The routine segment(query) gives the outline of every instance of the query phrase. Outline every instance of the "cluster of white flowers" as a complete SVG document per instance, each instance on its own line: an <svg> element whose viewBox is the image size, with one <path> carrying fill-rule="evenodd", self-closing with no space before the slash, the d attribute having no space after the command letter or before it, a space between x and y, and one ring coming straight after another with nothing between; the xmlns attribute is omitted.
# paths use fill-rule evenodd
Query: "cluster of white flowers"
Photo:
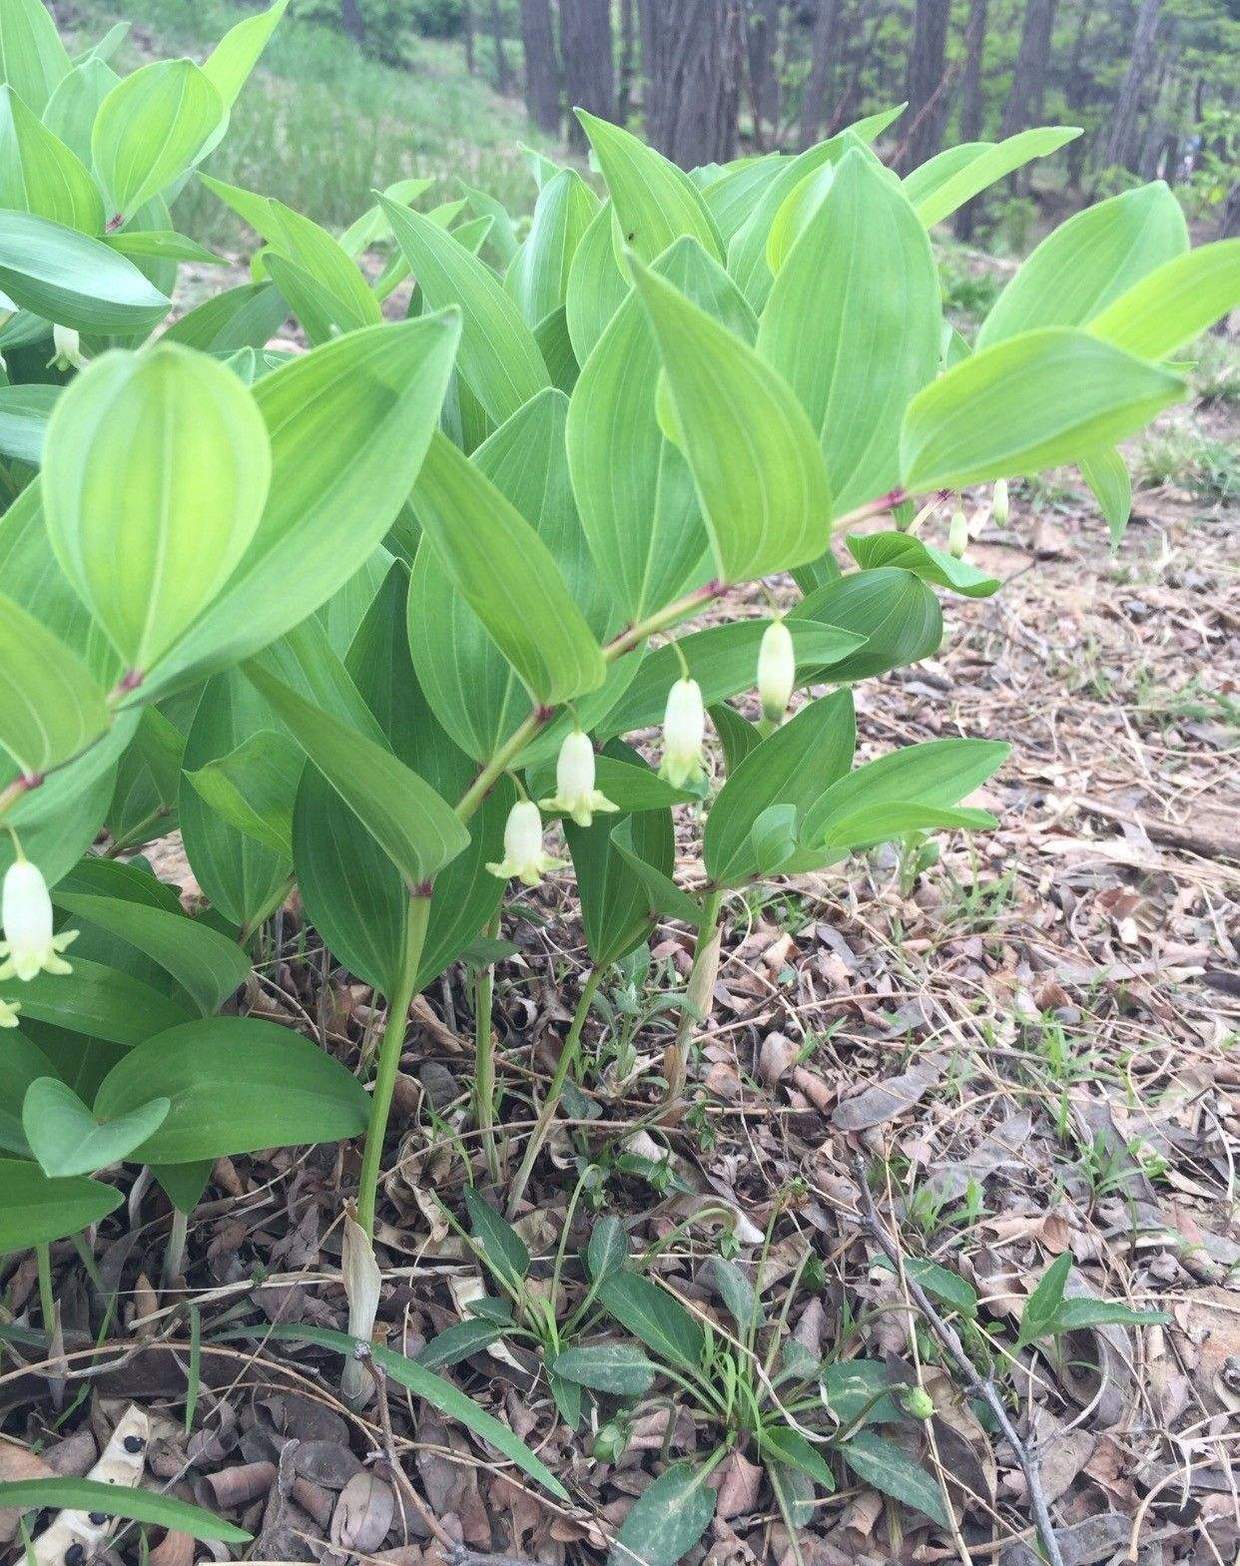
<svg viewBox="0 0 1240 1566"><path fill-rule="evenodd" d="M0 898L0 920L5 938L0 944L0 980L14 977L27 983L44 971L53 974L71 973L71 966L61 955L79 933L73 929L54 935L52 905L45 880L38 867L25 858L18 847L17 857L6 873ZM0 1000L0 1027L17 1027L21 1002Z"/></svg>

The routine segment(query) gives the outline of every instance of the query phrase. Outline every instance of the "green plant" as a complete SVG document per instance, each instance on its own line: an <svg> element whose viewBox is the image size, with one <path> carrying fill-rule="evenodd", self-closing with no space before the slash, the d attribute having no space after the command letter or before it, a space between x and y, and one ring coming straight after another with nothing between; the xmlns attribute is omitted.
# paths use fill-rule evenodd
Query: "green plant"
<svg viewBox="0 0 1240 1566"><path fill-rule="evenodd" d="M1236 300L1237 242L1189 250L1178 207L1160 184L1133 190L1072 219L1037 248L992 305L973 347L945 339L930 229L976 193L1074 134L1052 127L942 155L899 183L871 151L892 110L764 171L724 168L694 181L621 128L582 114L607 194L547 162L528 234L484 195L421 210L423 179L390 185L338 237L283 202L199 172L283 7L246 17L204 62L157 61L117 80L99 53L74 64L38 0L0 0L6 70L0 281L6 300L0 442L8 507L0 521L0 867L5 875L0 1104L16 1204L0 1212L0 1250L45 1246L107 1216L122 1191L97 1175L117 1161L149 1165L182 1214L198 1200L214 1158L267 1146L363 1137L346 1272L350 1333L286 1323L279 1332L375 1366L469 1424L546 1485L551 1478L519 1442L426 1368L367 1345L379 1298L372 1247L391 1107L412 999L461 958L482 975L493 960L509 881L524 890L571 863L592 967L506 1199L514 1215L583 1059L583 1031L604 977L669 916L692 929L695 957L649 1126L684 1114L695 1025L709 1017L728 897L837 863L886 841L994 824L963 801L1003 763L1005 745L962 737L903 747L856 765L853 684L934 653L943 627L935 590L985 597L997 581L901 527L849 536L850 570L831 553L831 527L932 513L947 492L1075 462L1112 502L1116 445L1185 391L1164 362ZM322 945L387 1003L370 1092L316 1041L244 1014L232 997L293 888ZM193 181L262 237L249 277L167 324L177 264L203 252L173 226L170 203ZM743 1332L739 1344L703 1339L692 1375L729 1432L785 1431ZM177 824L211 914L193 919L146 868L115 861ZM487 1166L502 1171L513 1146L495 1081L487 980L477 984L478 1116ZM738 587L790 572L800 594L786 612L686 628ZM704 880L677 880L675 810L700 827ZM561 1327L520 1292L523 1329L554 1350ZM291 311L309 347L297 355L268 345ZM774 1460L813 1473L789 1423ZM754 725L729 703L756 683L765 715ZM662 723L658 770L634 743ZM560 820L568 859L545 844L547 819ZM643 1176L671 1183L671 1167L649 1158ZM721 755L704 754L709 708ZM55 1310L43 1251L47 1329ZM357 260L380 249L377 279Z"/></svg>

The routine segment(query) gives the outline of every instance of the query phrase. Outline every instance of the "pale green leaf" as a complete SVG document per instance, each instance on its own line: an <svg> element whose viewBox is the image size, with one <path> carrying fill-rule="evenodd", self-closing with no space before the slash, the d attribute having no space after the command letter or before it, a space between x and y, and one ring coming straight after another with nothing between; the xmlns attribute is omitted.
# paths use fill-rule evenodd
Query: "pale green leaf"
<svg viewBox="0 0 1240 1566"><path fill-rule="evenodd" d="M1079 457L1077 464L1082 477L1091 490L1107 523L1113 545L1118 544L1125 532L1132 508L1132 484L1127 466L1119 452L1110 447L1101 447Z"/></svg>
<svg viewBox="0 0 1240 1566"><path fill-rule="evenodd" d="M91 1479L58 1477L0 1482L0 1507L35 1510L61 1508L89 1513L97 1510L108 1516L136 1520L200 1539L235 1544L247 1544L252 1536L243 1529L173 1495Z"/></svg>
<svg viewBox="0 0 1240 1566"><path fill-rule="evenodd" d="M170 307L170 300L153 286L133 263L100 240L29 213L0 210L0 289L23 309L48 320L82 332L133 334L147 331L162 320Z"/></svg>
<svg viewBox="0 0 1240 1566"><path fill-rule="evenodd" d="M923 194L913 201L919 217L928 229L942 220L978 194L1035 158L1049 155L1082 134L1079 127L1037 127L1019 132L997 144L975 143L976 155L952 170L949 177L931 187L929 175L922 175Z"/></svg>
<svg viewBox="0 0 1240 1566"><path fill-rule="evenodd" d="M516 301L527 323L534 329L566 301L569 272L576 250L600 206L598 198L575 170L565 168L540 190L529 233L506 274L505 285Z"/></svg>
<svg viewBox="0 0 1240 1566"><path fill-rule="evenodd" d="M1090 333L1130 353L1146 359L1162 359L1188 343L1240 303L1240 237L1209 243L1167 262L1135 284L1088 323Z"/></svg>
<svg viewBox="0 0 1240 1566"><path fill-rule="evenodd" d="M102 233L105 217L102 199L91 173L73 151L41 123L9 85L0 89L0 206L35 214L94 236Z"/></svg>
<svg viewBox="0 0 1240 1566"><path fill-rule="evenodd" d="M50 1179L33 1163L16 1159L0 1159L0 1185L5 1195L0 1207L0 1255L27 1249L78 1232L105 1217L125 1200L122 1190L86 1178ZM37 1497L26 1503L17 1495L0 1503L10 1505L43 1505ZM0 1484L0 1491L13 1491L13 1483Z"/></svg>
<svg viewBox="0 0 1240 1566"><path fill-rule="evenodd" d="M92 131L92 161L107 193L115 226L133 216L146 202L194 166L210 149L211 139L228 112L219 90L201 69L188 60L162 60L142 66L115 86L101 104Z"/></svg>
<svg viewBox="0 0 1240 1566"><path fill-rule="evenodd" d="M98 1120L67 1083L46 1076L32 1083L25 1096L22 1113L23 1127L31 1152L47 1176L57 1178L89 1174L125 1159L158 1128L169 1112L170 1100L157 1096L131 1110L107 1120Z"/></svg>
<svg viewBox="0 0 1240 1566"><path fill-rule="evenodd" d="M231 108L287 8L290 0L278 0L267 9L238 22L226 33L203 63L202 70L219 92L226 108Z"/></svg>
<svg viewBox="0 0 1240 1566"><path fill-rule="evenodd" d="M4 0L0 7L0 80L11 85L34 114L41 115L50 95L59 82L71 70L71 62L52 17L41 0Z"/></svg>
<svg viewBox="0 0 1240 1566"><path fill-rule="evenodd" d="M0 594L0 743L26 775L38 775L78 754L107 729L110 719L104 695L81 660L17 603Z"/></svg>

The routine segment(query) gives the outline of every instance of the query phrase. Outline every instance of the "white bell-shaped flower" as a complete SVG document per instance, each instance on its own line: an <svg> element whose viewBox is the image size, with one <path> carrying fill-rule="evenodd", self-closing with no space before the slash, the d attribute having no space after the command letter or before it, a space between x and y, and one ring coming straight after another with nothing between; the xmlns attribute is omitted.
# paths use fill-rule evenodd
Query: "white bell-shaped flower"
<svg viewBox="0 0 1240 1566"><path fill-rule="evenodd" d="M785 714L795 683L795 654L792 635L781 618L773 622L764 633L759 650L757 681L763 716L770 723L778 724Z"/></svg>
<svg viewBox="0 0 1240 1566"><path fill-rule="evenodd" d="M54 974L69 974L72 968L60 955L79 933L75 929L54 936L52 905L44 877L37 867L20 854L5 874L0 909L5 940L0 944L0 956L6 959L0 966L0 980L13 976L27 983L42 971Z"/></svg>
<svg viewBox="0 0 1240 1566"><path fill-rule="evenodd" d="M79 331L54 323L53 330L54 355L47 365L62 371L84 369L88 361L81 348Z"/></svg>
<svg viewBox="0 0 1240 1566"><path fill-rule="evenodd" d="M1004 526L1008 522L1010 511L1009 489L1007 480L999 479L994 486L991 513L993 521L999 526Z"/></svg>
<svg viewBox="0 0 1240 1566"><path fill-rule="evenodd" d="M701 691L697 682L690 678L681 678L672 685L668 695L663 726L664 754L658 774L675 787L682 788L699 780L703 772L702 746L705 732L705 714Z"/></svg>
<svg viewBox="0 0 1240 1566"><path fill-rule="evenodd" d="M563 740L557 759L555 795L539 801L544 810L562 812L583 828L591 826L594 812L614 812L619 808L596 788L596 762L593 746L588 735L579 729L571 732Z"/></svg>
<svg viewBox="0 0 1240 1566"><path fill-rule="evenodd" d="M504 837L504 858L499 863L487 863L487 870L501 879L515 878L532 887L540 885L543 874L565 867L566 862L544 852L542 819L537 804L528 800L520 800L512 806L505 826Z"/></svg>
<svg viewBox="0 0 1240 1566"><path fill-rule="evenodd" d="M953 514L950 524L948 546L949 553L956 559L963 559L969 542L969 534L967 518L963 509L957 508Z"/></svg>

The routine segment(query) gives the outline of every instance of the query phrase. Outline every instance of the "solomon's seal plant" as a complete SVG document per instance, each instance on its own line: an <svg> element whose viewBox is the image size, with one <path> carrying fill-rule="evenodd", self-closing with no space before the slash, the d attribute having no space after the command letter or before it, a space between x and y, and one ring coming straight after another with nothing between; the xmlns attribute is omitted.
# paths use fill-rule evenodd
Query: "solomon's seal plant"
<svg viewBox="0 0 1240 1566"><path fill-rule="evenodd" d="M928 542L963 488L991 484L1000 520L1009 479L1075 464L1116 532L1129 513L1128 477L1116 447L1186 392L1169 360L1240 298L1240 240L1191 248L1177 201L1160 182L1099 202L1049 235L1011 278L972 342L946 324L930 231L968 199L1079 132L1053 127L949 150L899 180L874 149L900 109L869 117L806 151L684 173L623 129L582 113L600 178L546 164L529 232L500 272L490 238L497 211L424 203L425 181L393 185L339 238L276 199L200 173L286 3L243 18L203 63L157 60L122 78L99 50L75 63L38 0L0 0L0 63L10 104L0 182L1 425L7 509L0 519L0 838L6 953L0 973L0 1250L37 1249L45 1329L55 1329L47 1244L100 1222L123 1201L117 1166L147 1165L177 1211L169 1262L217 1158L275 1146L342 1140L362 1252L374 1239L387 1128L412 999L465 958L476 980L478 1175L499 1173L510 1142L494 1070L489 981L509 896L570 864L592 966L506 1197L513 1217L564 1100L581 1093L581 1033L603 975L669 918L693 932L692 972L646 1132L682 1114L695 1026L711 1008L724 901L759 882L817 871L883 842L994 825L968 798L1002 763L1007 747L987 737L942 738L857 761L853 685L935 653L942 633L939 592L986 596L999 586L965 558L960 525ZM237 1002L268 923L294 892L331 959L383 997L388 1017L373 1060L346 1060ZM777 1486L793 1468L825 1486L811 1366L778 1399L744 1354L694 1334L679 1370L716 1413L724 1440L755 1438ZM175 196L196 178L258 235L250 277L168 322L179 262L214 259L174 227ZM470 1427L553 1493L564 1490L529 1449L432 1371L377 1345L384 1373ZM134 852L176 827L211 915L194 918ZM674 1472L653 1486L701 1534L713 1503L700 1478ZM779 578L783 617L737 612L730 590ZM700 833L701 874L677 878L676 814ZM348 1357L348 1335L286 1323L275 1330ZM373 1319L373 1273L359 1262L349 1277L356 1320ZM595 1297L619 1321L638 1282L611 1280ZM560 1327L531 1324L528 1289L515 1286L528 1330L554 1350ZM269 346L291 313L306 351ZM761 723L732 705L758 687ZM385 251L377 280L358 261L372 246ZM562 1392L581 1358L554 1361ZM844 1460L866 1472L858 1436Z"/></svg>

